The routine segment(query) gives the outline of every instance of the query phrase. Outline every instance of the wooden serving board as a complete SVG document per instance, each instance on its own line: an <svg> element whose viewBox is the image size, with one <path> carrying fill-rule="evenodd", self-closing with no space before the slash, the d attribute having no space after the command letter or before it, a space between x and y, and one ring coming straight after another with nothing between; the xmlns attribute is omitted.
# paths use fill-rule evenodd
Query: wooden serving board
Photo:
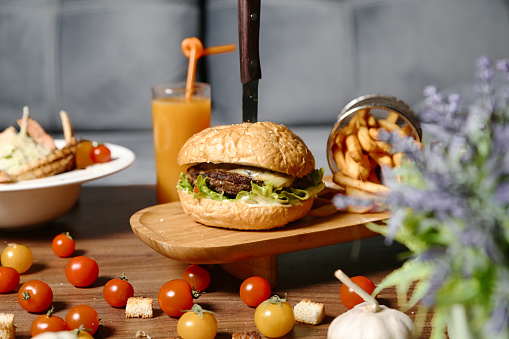
<svg viewBox="0 0 509 339"><path fill-rule="evenodd" d="M280 254L346 242L378 235L365 227L365 223L381 221L388 218L389 213L364 214L338 213L327 217L317 217L307 216L282 228L263 231L243 231L205 226L194 221L187 216L182 209L180 202L173 202L165 204L156 205L139 211L132 216L130 221L133 232L143 242L161 254L175 260L191 264L223 264L273 256Z"/></svg>

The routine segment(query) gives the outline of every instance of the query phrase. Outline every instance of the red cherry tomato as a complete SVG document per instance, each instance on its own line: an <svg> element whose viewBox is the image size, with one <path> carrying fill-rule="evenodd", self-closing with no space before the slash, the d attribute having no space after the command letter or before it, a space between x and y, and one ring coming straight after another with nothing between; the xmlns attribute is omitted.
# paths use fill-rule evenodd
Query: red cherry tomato
<svg viewBox="0 0 509 339"><path fill-rule="evenodd" d="M211 278L209 272L204 268L198 265L189 265L184 271L183 275L183 279L189 283L192 287L194 289L198 291L203 291L209 286Z"/></svg>
<svg viewBox="0 0 509 339"><path fill-rule="evenodd" d="M91 158L94 163L103 163L111 161L111 152L108 147L103 144L99 144L91 149L90 154Z"/></svg>
<svg viewBox="0 0 509 339"><path fill-rule="evenodd" d="M17 270L11 267L0 267L0 293L6 293L14 291L18 286L20 282L20 275Z"/></svg>
<svg viewBox="0 0 509 339"><path fill-rule="evenodd" d="M103 295L106 302L110 305L114 307L125 307L129 298L134 296L134 290L132 285L128 281L125 275L120 276L122 277L109 280L105 285L103 291Z"/></svg>
<svg viewBox="0 0 509 339"><path fill-rule="evenodd" d="M257 276L253 276L244 280L240 288L240 296L243 301L247 305L251 307L257 307L263 302L270 298L271 292L271 288L267 280L262 277Z"/></svg>
<svg viewBox="0 0 509 339"><path fill-rule="evenodd" d="M86 305L77 305L70 309L66 315L65 321L69 330L79 329L81 325L86 329L91 331L86 331L93 335L97 331L99 324L99 318L98 314L95 309L90 306Z"/></svg>
<svg viewBox="0 0 509 339"><path fill-rule="evenodd" d="M42 281L38 280L29 280L21 286L18 292L18 301L21 307L27 311L35 313L46 311L51 305L53 301L53 294L52 290L49 285Z"/></svg>
<svg viewBox="0 0 509 339"><path fill-rule="evenodd" d="M193 305L193 295L192 288L189 283L182 279L173 279L164 284L161 288L158 295L158 302L162 311L172 317L181 317L186 311L191 309Z"/></svg>
<svg viewBox="0 0 509 339"><path fill-rule="evenodd" d="M52 249L55 254L60 257L63 258L71 256L74 252L75 248L75 243L73 239L67 231L66 233L62 233L54 237L52 244Z"/></svg>
<svg viewBox="0 0 509 339"><path fill-rule="evenodd" d="M340 289L340 296L341 300L345 307L351 309L358 304L365 302L360 296L347 286L343 284ZM373 291L374 291L376 287L374 283L368 278L363 276L358 276L351 278L351 280L369 294L371 295Z"/></svg>
<svg viewBox="0 0 509 339"><path fill-rule="evenodd" d="M91 285L97 280L99 273L99 267L96 261L88 257L83 256L80 256L70 259L66 266L65 270L65 274L68 281L73 285L77 287L86 287Z"/></svg>
<svg viewBox="0 0 509 339"><path fill-rule="evenodd" d="M54 311L53 307L46 313L48 314L41 315L35 319L32 323L31 328L31 336L33 337L41 333L46 332L54 332L65 331L67 330L67 326L65 322L61 317L53 315L53 311Z"/></svg>

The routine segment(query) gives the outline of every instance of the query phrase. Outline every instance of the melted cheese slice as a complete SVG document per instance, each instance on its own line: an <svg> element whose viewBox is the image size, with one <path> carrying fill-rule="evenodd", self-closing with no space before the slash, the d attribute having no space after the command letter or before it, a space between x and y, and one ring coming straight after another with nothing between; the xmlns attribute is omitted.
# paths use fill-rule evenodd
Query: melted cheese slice
<svg viewBox="0 0 509 339"><path fill-rule="evenodd" d="M227 172L234 173L250 177L254 180L264 181L265 182L272 181L275 188L276 187L290 187L295 179L294 177L286 175L281 173L277 173L249 168L250 169L240 168L234 168L236 169L227 170Z"/></svg>

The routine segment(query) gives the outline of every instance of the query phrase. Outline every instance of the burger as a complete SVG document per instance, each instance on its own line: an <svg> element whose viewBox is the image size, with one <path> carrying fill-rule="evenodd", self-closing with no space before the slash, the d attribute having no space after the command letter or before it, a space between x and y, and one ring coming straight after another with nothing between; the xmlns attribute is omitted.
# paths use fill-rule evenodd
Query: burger
<svg viewBox="0 0 509 339"><path fill-rule="evenodd" d="M184 212L196 221L205 225L244 230L262 230L280 227L305 216L310 209L316 196L325 186L322 180L324 169L316 170L314 157L301 138L283 125L270 122L258 122L210 127L196 134L188 140L180 150L177 160L178 164L189 166L185 173L181 173L177 188Z"/></svg>

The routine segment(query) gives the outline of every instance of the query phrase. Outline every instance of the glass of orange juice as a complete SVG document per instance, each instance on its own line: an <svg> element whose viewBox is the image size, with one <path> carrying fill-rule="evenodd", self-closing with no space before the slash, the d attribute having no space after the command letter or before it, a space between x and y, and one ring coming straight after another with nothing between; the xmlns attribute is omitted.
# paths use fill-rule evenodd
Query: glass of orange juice
<svg viewBox="0 0 509 339"><path fill-rule="evenodd" d="M179 82L156 85L152 87L152 112L153 134L155 156L158 202L165 203L179 200L176 188L180 174L188 168L177 165L177 156L184 143L194 134L210 126L211 112L210 84L195 82L192 95L186 97L186 82Z"/></svg>

